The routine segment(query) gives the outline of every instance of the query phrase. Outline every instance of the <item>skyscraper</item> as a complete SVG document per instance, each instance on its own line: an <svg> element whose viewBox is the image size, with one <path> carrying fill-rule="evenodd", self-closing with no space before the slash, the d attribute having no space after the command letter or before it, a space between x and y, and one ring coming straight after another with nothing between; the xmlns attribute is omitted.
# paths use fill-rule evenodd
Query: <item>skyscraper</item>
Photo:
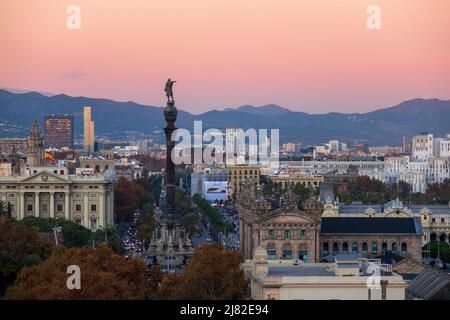
<svg viewBox="0 0 450 320"><path fill-rule="evenodd" d="M60 149L64 147L68 148L73 149L74 134L73 127L73 115L47 115L45 118L45 127L44 140L46 148L53 148Z"/></svg>
<svg viewBox="0 0 450 320"><path fill-rule="evenodd" d="M93 122L91 113L92 109L90 106L85 106L84 109L84 151L90 154L94 151L94 120Z"/></svg>

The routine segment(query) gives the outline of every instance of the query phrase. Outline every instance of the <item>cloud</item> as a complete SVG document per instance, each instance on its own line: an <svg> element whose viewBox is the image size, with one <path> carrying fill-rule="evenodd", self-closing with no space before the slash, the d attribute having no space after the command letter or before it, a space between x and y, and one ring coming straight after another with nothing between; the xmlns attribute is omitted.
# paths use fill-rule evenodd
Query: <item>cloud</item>
<svg viewBox="0 0 450 320"><path fill-rule="evenodd" d="M77 68L73 68L73 69L67 71L62 74L63 79L64 78L75 79L88 76L88 73L85 72Z"/></svg>

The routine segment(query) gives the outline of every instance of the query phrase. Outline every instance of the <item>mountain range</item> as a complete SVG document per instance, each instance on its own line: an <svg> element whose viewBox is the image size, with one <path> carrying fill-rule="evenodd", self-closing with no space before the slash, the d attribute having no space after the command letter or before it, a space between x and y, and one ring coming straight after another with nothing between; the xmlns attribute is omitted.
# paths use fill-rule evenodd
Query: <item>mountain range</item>
<svg viewBox="0 0 450 320"><path fill-rule="evenodd" d="M233 109L213 110L197 115L178 109L177 127L192 130L194 120L203 120L203 130L210 128L224 129L234 127L246 129L251 128L280 129L280 143L291 141L305 144L319 144L335 138L349 143L363 141L373 145L400 145L403 136L411 137L422 132L429 132L441 137L450 133L450 100L428 99L419 98L402 102L397 105L366 113L340 113L314 114L292 111L286 108L272 104L259 107L247 105ZM43 125L44 116L48 114L74 114L75 136L81 136L83 131L83 106L92 106L96 135L115 139L140 138L151 136L163 138L161 129L165 125L162 107L148 106L131 102L117 102L112 100L70 96L63 94L49 96L35 92L15 93L5 90L0 90L0 137L26 136L31 126L32 121L36 119Z"/></svg>

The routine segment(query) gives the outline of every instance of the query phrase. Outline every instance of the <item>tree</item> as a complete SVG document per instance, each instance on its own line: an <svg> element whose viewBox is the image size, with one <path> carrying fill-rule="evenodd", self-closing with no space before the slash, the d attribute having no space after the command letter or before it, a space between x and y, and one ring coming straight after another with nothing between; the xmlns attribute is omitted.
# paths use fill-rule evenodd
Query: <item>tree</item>
<svg viewBox="0 0 450 320"><path fill-rule="evenodd" d="M228 222L222 221L218 209L211 206L207 200L203 198L201 194L197 193L193 197L194 202L205 216L207 217L212 226L215 233L222 232L228 232L232 231L232 225Z"/></svg>
<svg viewBox="0 0 450 320"><path fill-rule="evenodd" d="M50 255L52 248L52 242L41 238L36 230L16 223L12 223L8 221L0 221L0 296L2 296L7 285L13 282L17 275L24 266L30 266L38 264Z"/></svg>
<svg viewBox="0 0 450 320"><path fill-rule="evenodd" d="M302 202L306 201L310 196L311 192L311 190L302 184L300 183L296 183L294 187L294 193L299 197L299 201Z"/></svg>
<svg viewBox="0 0 450 320"><path fill-rule="evenodd" d="M123 245L122 244L122 240L120 235L115 227L107 227L105 228L100 228L95 231L92 236L92 239L97 243L103 243L110 247L114 252L118 254L122 254L124 251Z"/></svg>
<svg viewBox="0 0 450 320"><path fill-rule="evenodd" d="M187 233L192 235L197 233L199 229L198 226L200 220L198 215L194 213L186 213L182 218L181 223L183 227Z"/></svg>
<svg viewBox="0 0 450 320"><path fill-rule="evenodd" d="M146 299L152 296L155 285L150 282L145 263L137 259L126 259L105 246L101 246L95 249L89 248L71 248L57 247L49 258L38 266L24 268L20 273L16 281L7 291L6 299L117 299ZM66 283L69 276L66 268L71 265L76 265L80 267L81 289L68 289Z"/></svg>
<svg viewBox="0 0 450 320"><path fill-rule="evenodd" d="M115 183L114 187L115 193L114 199L115 201L116 221L119 223L128 222L132 220L137 209L139 209L145 203L146 195L146 191L141 183L135 181L131 181L121 176Z"/></svg>
<svg viewBox="0 0 450 320"><path fill-rule="evenodd" d="M235 251L226 251L223 247L218 244L211 244L202 246L196 250L192 258L188 263L185 273L178 276L171 275L162 281L159 297L165 299L184 299L207 300L231 300L244 299L247 294L247 289L248 285L240 265L243 260L241 254Z"/></svg>
<svg viewBox="0 0 450 320"><path fill-rule="evenodd" d="M438 256L438 251L439 253L439 258L443 261L449 263L450 261L450 246L447 242L443 241L431 241L423 246L422 250L428 251L429 250L432 258L437 258Z"/></svg>
<svg viewBox="0 0 450 320"><path fill-rule="evenodd" d="M70 220L66 220L63 218L58 218L56 221L59 226L61 226L64 244L64 246L69 247L81 247L89 245L89 242L92 238L92 231ZM55 218L44 218L28 216L18 222L28 227L32 228L36 228L38 232L45 233L49 233L53 232L53 227L55 226Z"/></svg>

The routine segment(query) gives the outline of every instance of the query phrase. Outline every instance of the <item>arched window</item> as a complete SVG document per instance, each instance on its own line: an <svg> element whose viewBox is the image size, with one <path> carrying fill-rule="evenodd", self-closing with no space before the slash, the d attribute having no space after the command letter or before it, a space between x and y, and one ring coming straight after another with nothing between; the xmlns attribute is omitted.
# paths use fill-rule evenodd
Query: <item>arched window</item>
<svg viewBox="0 0 450 320"><path fill-rule="evenodd" d="M267 252L267 259L270 260L275 260L277 259L277 255L276 248L274 243L268 243L266 248Z"/></svg>
<svg viewBox="0 0 450 320"><path fill-rule="evenodd" d="M407 243L403 242L401 245L401 254L403 255L407 255Z"/></svg>
<svg viewBox="0 0 450 320"><path fill-rule="evenodd" d="M362 254L365 255L367 254L368 250L368 246L367 242L363 242L362 245Z"/></svg>
<svg viewBox="0 0 450 320"><path fill-rule="evenodd" d="M437 239L437 234L436 233L432 233L430 236L430 240L432 241L436 241Z"/></svg>
<svg viewBox="0 0 450 320"><path fill-rule="evenodd" d="M372 242L371 249L371 253L375 255L376 254L378 253L378 246L376 242Z"/></svg>
<svg viewBox="0 0 450 320"><path fill-rule="evenodd" d="M273 229L269 229L268 232L268 236L270 237L274 237L275 235L275 230Z"/></svg>
<svg viewBox="0 0 450 320"><path fill-rule="evenodd" d="M308 255L308 250L304 249L306 250L301 250L300 249L298 258L301 262L302 261L306 263L308 262L308 258L309 254Z"/></svg>
<svg viewBox="0 0 450 320"><path fill-rule="evenodd" d="M349 243L345 242L343 244L343 252L344 254L348 254L349 246L348 248L348 244Z"/></svg>
<svg viewBox="0 0 450 320"><path fill-rule="evenodd" d="M352 254L358 254L358 244L357 242L353 242L352 247Z"/></svg>
<svg viewBox="0 0 450 320"><path fill-rule="evenodd" d="M302 229L301 231L300 229L300 235L301 237L305 237L307 234L307 230L306 229Z"/></svg>
<svg viewBox="0 0 450 320"><path fill-rule="evenodd" d="M398 250L397 243L393 242L395 243L392 243L391 248L392 253L395 253L393 254L397 253Z"/></svg>
<svg viewBox="0 0 450 320"><path fill-rule="evenodd" d="M290 239L292 234L291 232L292 231L288 229L284 231L284 239Z"/></svg>
<svg viewBox="0 0 450 320"><path fill-rule="evenodd" d="M327 256L329 253L329 246L328 242L324 242L323 245L322 250L323 256Z"/></svg>
<svg viewBox="0 0 450 320"><path fill-rule="evenodd" d="M382 245L382 254L386 254L388 249L387 247L387 243L385 242L383 242Z"/></svg>
<svg viewBox="0 0 450 320"><path fill-rule="evenodd" d="M333 244L333 255L335 255L339 253L338 244L339 243L335 242Z"/></svg>
<svg viewBox="0 0 450 320"><path fill-rule="evenodd" d="M276 249L267 249L267 259L270 260L276 260Z"/></svg>

